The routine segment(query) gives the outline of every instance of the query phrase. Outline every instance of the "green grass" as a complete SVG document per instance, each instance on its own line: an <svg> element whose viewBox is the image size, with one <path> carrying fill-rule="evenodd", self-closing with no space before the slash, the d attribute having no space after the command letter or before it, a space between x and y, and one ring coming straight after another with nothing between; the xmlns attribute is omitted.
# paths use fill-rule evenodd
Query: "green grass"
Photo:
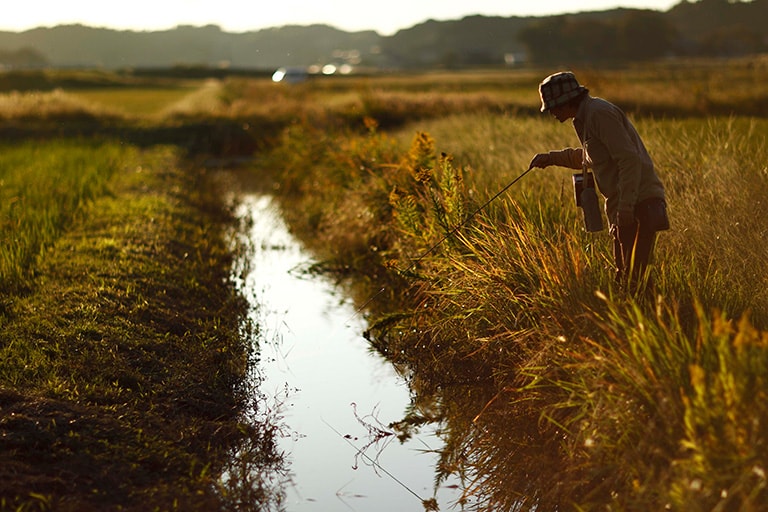
<svg viewBox="0 0 768 512"><path fill-rule="evenodd" d="M106 108L118 110L126 115L141 116L158 114L168 107L180 101L199 88L199 83L192 83L161 87L141 86L106 89L102 88L86 89L79 89L71 93L87 102L101 105Z"/></svg>
<svg viewBox="0 0 768 512"><path fill-rule="evenodd" d="M23 291L3 290L4 310L0 319L0 508L5 510L241 510L269 508L279 501L279 492L270 483L281 470L270 425L249 421L257 402L246 378L252 361L246 303L230 281L235 253L227 235L233 223L210 177L183 165L177 150L163 146L144 151L116 143L54 142L4 150L4 169L9 197L19 197L12 211L16 226L6 234L43 232L44 243L30 234L23 237L34 257L14 263L22 268Z"/></svg>
<svg viewBox="0 0 768 512"><path fill-rule="evenodd" d="M0 286L7 292L23 290L28 286L38 258L73 221L77 212L89 203L107 192L109 179L120 169L131 151L117 143L87 143L75 142L26 143L16 146L4 146L0 152L0 259Z"/></svg>

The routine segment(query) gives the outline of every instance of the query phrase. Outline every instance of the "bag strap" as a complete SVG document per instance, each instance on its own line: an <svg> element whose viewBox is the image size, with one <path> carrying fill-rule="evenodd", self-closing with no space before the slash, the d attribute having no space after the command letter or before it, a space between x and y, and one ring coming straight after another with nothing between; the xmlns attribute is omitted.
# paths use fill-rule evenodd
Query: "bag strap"
<svg viewBox="0 0 768 512"><path fill-rule="evenodd" d="M583 186L585 187L589 186L589 182L587 180L588 175L587 154L587 150L589 141L587 134L588 122L590 118L588 114L590 113L589 106L585 104L585 117L583 127L583 135L582 150L582 168ZM590 98L585 98L581 101L588 101Z"/></svg>

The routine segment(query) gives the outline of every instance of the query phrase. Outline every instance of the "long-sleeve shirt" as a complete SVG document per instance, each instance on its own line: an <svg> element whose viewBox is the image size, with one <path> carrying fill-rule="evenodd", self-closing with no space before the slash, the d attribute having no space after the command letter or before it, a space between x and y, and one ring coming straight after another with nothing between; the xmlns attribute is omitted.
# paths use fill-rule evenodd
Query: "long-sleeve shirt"
<svg viewBox="0 0 768 512"><path fill-rule="evenodd" d="M618 107L603 99L588 96L581 102L573 123L582 147L549 152L554 165L576 169L582 169L583 148L586 147L586 165L593 170L598 189L604 197L606 213L610 222L615 222L617 211L633 211L636 204L650 198L664 198L665 194L663 186L655 171L653 162L636 130L625 114Z"/></svg>

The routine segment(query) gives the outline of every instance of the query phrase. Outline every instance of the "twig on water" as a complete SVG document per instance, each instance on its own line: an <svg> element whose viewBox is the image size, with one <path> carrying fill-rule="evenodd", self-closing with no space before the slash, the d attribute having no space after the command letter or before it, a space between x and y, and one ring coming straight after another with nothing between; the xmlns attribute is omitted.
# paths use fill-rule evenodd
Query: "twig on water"
<svg viewBox="0 0 768 512"><path fill-rule="evenodd" d="M326 425L355 449L358 456L362 457L372 464L376 468L380 470L418 499L419 499L427 511L438 511L436 500L433 499L425 500L395 476L384 468L380 463L369 456L362 450L353 444L348 437L343 435L334 427L324 420L322 420Z"/></svg>

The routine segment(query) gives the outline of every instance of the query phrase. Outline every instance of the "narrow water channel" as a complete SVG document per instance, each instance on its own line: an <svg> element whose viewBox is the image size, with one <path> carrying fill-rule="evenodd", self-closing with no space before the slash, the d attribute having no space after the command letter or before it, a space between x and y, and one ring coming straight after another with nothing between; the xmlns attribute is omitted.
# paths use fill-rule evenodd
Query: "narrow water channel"
<svg viewBox="0 0 768 512"><path fill-rule="evenodd" d="M461 494L456 485L445 485L434 491L436 453L442 444L434 429L429 429L401 444L386 426L403 418L410 399L408 386L388 362L372 350L361 335L365 328L364 321L344 294L328 280L302 271L312 263L312 258L290 234L269 195L251 194L241 198L238 214L250 220L249 237L252 250L245 291L254 303L254 320L259 325L260 391L280 404L283 436L279 444L287 455L288 468L293 478L286 489L286 512L323 511L402 512L425 510L421 500L436 499L440 510L450 510Z"/></svg>

